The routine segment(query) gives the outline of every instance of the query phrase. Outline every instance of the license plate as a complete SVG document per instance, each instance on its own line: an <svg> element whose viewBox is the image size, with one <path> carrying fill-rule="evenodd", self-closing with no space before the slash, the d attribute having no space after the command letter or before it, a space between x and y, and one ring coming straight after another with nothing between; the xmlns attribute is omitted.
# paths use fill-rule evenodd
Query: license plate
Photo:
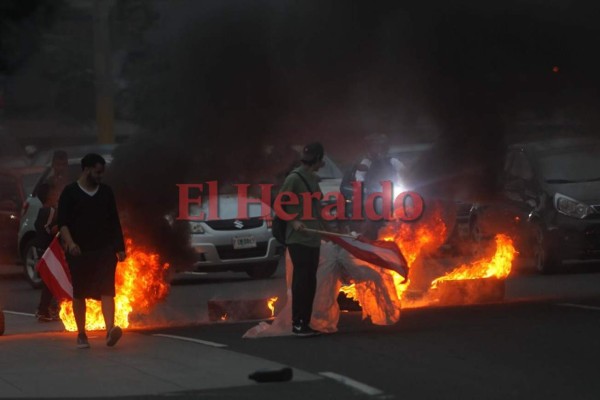
<svg viewBox="0 0 600 400"><path fill-rule="evenodd" d="M253 248L257 247L256 240L254 236L240 236L238 237L234 237L233 240L233 248L237 250L238 249L242 249Z"/></svg>

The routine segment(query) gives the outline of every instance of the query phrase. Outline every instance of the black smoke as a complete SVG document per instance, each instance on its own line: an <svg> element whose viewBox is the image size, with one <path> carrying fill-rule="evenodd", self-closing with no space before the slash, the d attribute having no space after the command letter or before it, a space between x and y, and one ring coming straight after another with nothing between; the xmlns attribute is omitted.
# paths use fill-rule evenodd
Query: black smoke
<svg viewBox="0 0 600 400"><path fill-rule="evenodd" d="M168 246L170 254L186 254L186 232L173 236L163 222L163 216L177 208L177 183L265 181L269 162L263 147L280 143L301 144L315 140L323 141L327 152L342 159L352 159L362 154L361 139L372 132L386 132L395 144L436 140L434 151L415 169L413 179L422 182L442 182L449 196L487 197L494 189L494 177L500 165L504 145L515 138L519 122L529 115L535 120L550 120L560 113L582 125L595 126L597 113L590 112L598 103L597 94L589 89L598 83L598 63L592 55L599 37L595 22L588 17L597 7L578 10L568 2L517 1L491 5L473 1L426 2L266 1L230 1L176 2L189 14L175 34L140 58L132 90L136 95L135 116L146 131L117 152L113 170L120 198L130 212L132 233L155 247ZM425 116L436 125L436 136L419 136L418 121Z"/></svg>

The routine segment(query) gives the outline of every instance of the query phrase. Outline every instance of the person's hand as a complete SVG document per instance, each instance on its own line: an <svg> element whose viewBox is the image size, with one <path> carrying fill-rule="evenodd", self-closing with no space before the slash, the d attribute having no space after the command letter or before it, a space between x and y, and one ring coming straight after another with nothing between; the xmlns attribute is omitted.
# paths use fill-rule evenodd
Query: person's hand
<svg viewBox="0 0 600 400"><path fill-rule="evenodd" d="M292 222L291 220L292 228L296 231L300 231L305 229L305 225L301 222L297 220L293 220Z"/></svg>
<svg viewBox="0 0 600 400"><path fill-rule="evenodd" d="M78 256L81 255L81 251L79 247L76 243L72 242L68 243L67 242L66 248L67 246L67 251L70 255L74 256Z"/></svg>
<svg viewBox="0 0 600 400"><path fill-rule="evenodd" d="M120 251L118 252L117 253L117 258L119 262L121 262L125 261L126 257L126 255L125 251Z"/></svg>

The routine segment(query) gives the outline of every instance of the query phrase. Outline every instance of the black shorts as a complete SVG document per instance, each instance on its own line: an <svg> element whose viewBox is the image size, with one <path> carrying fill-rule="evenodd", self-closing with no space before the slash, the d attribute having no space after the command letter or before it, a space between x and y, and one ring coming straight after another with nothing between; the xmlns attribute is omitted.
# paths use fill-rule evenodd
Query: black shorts
<svg viewBox="0 0 600 400"><path fill-rule="evenodd" d="M78 256L74 256L67 254L67 263L68 263L73 285L73 298L80 299L90 298L100 300L102 296L115 297L115 274L117 263L116 252L111 248L103 249L85 252Z"/></svg>

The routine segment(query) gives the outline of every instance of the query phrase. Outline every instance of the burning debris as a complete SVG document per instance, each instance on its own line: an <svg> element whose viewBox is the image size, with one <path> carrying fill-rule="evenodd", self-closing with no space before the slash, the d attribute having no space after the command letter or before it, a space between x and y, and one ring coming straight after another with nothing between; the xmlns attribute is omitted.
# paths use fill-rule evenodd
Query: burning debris
<svg viewBox="0 0 600 400"><path fill-rule="evenodd" d="M208 303L208 310L209 320L213 322L219 322L246 320L260 320L272 318L275 313L275 307L278 297L272 297L268 299L254 299L232 300L210 300Z"/></svg>
<svg viewBox="0 0 600 400"><path fill-rule="evenodd" d="M126 248L128 256L126 260L118 264L115 281L116 294L115 299L115 324L123 328L131 326L129 318L132 313L148 313L152 307L165 298L169 292L169 285L165 278L171 265L161 262L157 254L143 250L135 245L131 239L126 239ZM104 330L105 326L100 301L87 299L86 330ZM77 331L71 301L63 301L60 305L60 317L67 331Z"/></svg>
<svg viewBox="0 0 600 400"><path fill-rule="evenodd" d="M419 222L407 224L390 224L380 232L380 239L397 242L410 267L409 280L394 271L378 267L356 258L342 248L331 243L322 243L320 264L317 273L317 291L314 302L311 326L323 332L336 332L340 310L337 297L343 296L347 302L353 301L359 304L364 319L369 318L376 325L391 325L399 320L401 308L410 308L440 305L461 304L501 300L504 296L504 280L509 276L516 251L510 238L502 233L496 236L494 252L475 261L464 263L447 273L441 273L432 279L424 271L423 257L443 244L448 231L441 206L437 203ZM252 338L285 335L291 334L291 292L288 287L288 301L271 324L263 322L247 331L243 337ZM287 275L291 276L292 268L288 255L286 262ZM420 295L415 298L415 291Z"/></svg>

